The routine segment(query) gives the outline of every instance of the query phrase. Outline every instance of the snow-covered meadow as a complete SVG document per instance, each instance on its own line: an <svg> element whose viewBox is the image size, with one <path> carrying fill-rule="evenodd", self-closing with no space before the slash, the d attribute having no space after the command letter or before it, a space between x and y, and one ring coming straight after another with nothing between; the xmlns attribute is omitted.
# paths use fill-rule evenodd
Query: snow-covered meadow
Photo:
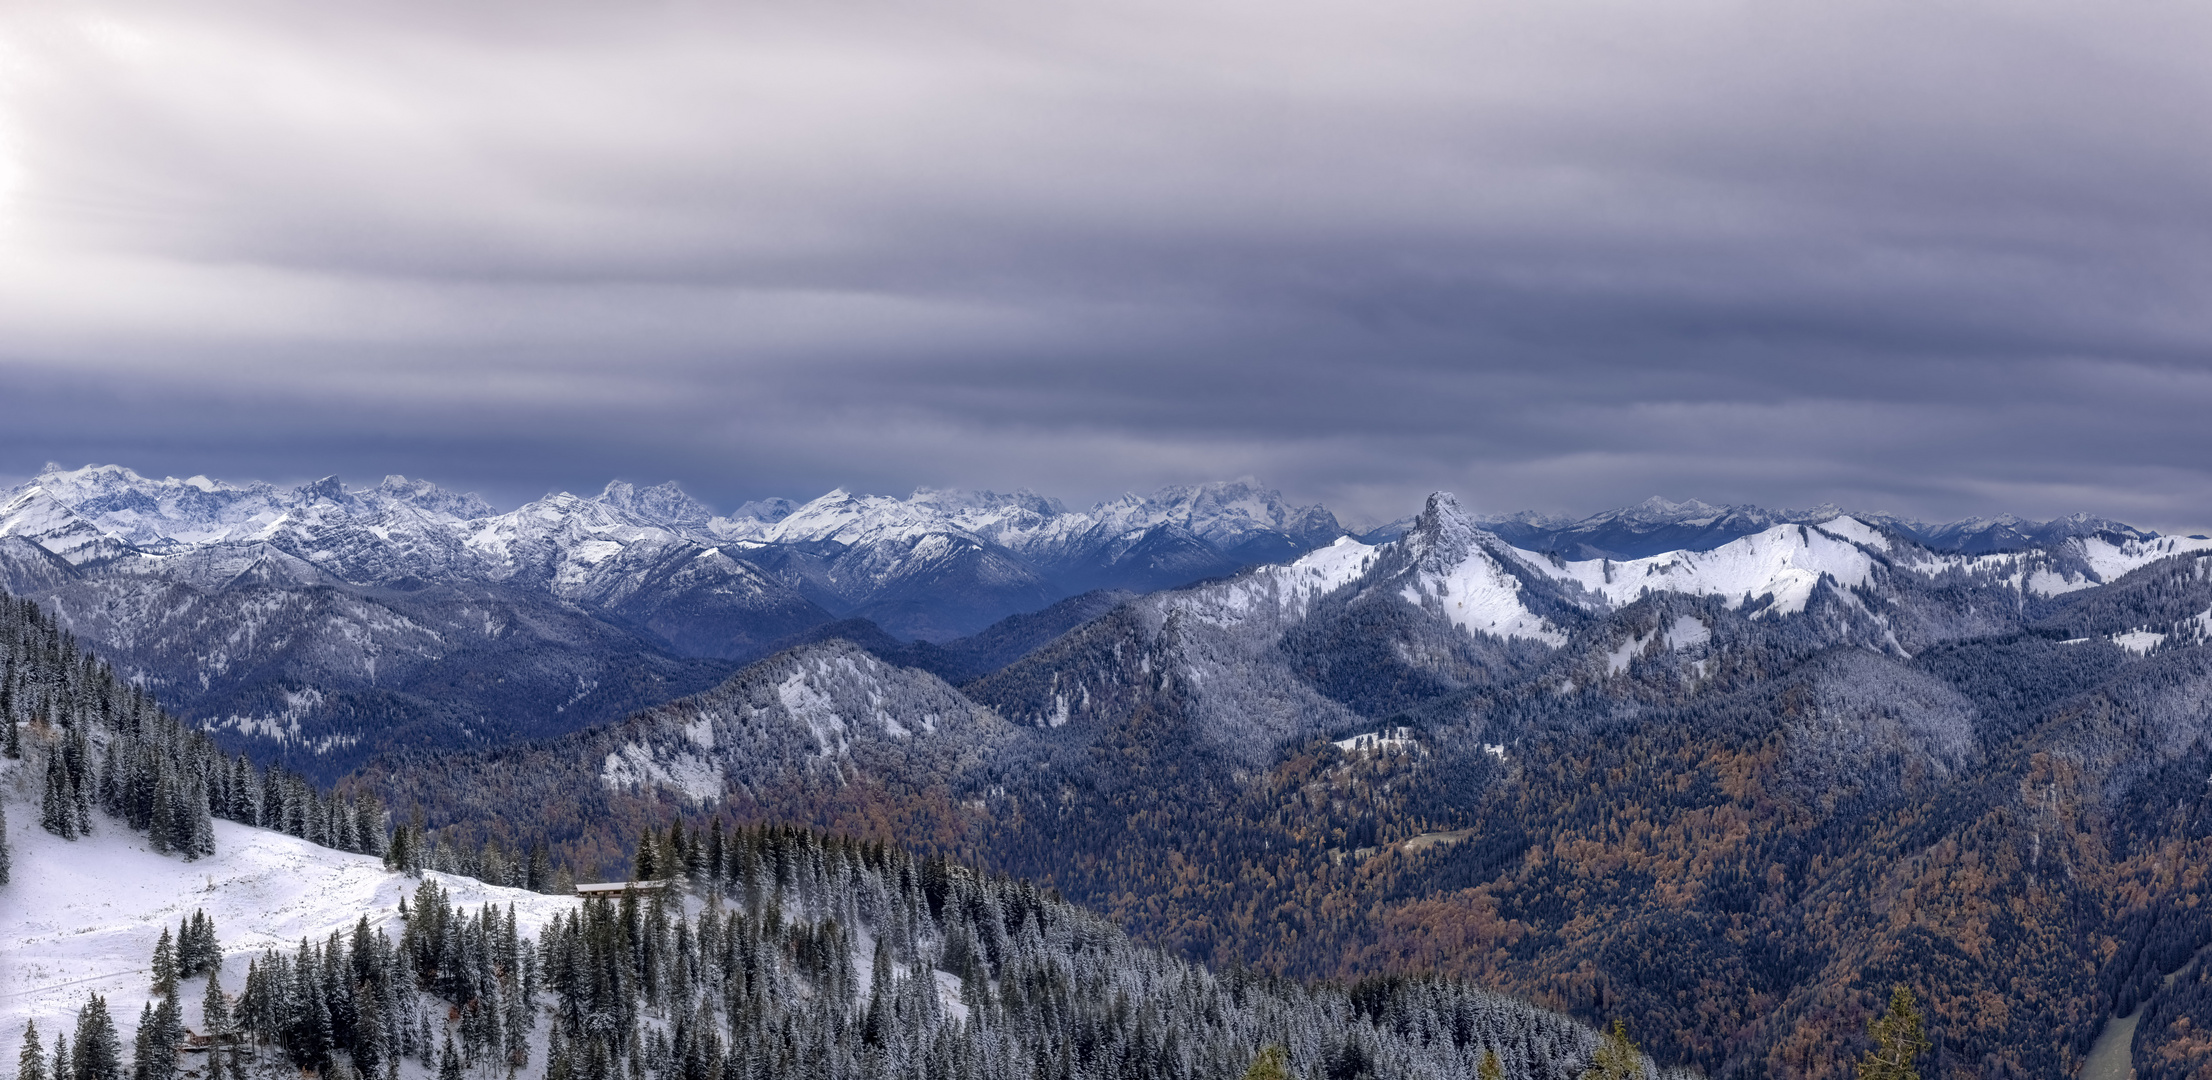
<svg viewBox="0 0 2212 1080"><path fill-rule="evenodd" d="M26 799L22 762L13 762L0 792L5 798L13 865L12 883L0 887L0 1049L11 1059L26 1022L35 1021L48 1043L56 1031L68 1031L88 994L101 993L128 1039L143 1004L152 999L148 959L161 932L201 909L213 920L225 957L220 979L232 995L243 989L246 964L270 945L289 952L305 937L319 943L335 930L350 929L363 915L397 939L400 898L411 893L419 882L383 868L376 857L325 849L288 835L216 820L217 855L191 862L154 853L144 837L109 819L98 817L92 837L64 842L37 827L37 803ZM512 904L522 933L533 935L554 916L579 902L575 899L487 885L473 879L430 873L459 905ZM189 1026L198 1029L200 989L196 984L181 993Z"/></svg>

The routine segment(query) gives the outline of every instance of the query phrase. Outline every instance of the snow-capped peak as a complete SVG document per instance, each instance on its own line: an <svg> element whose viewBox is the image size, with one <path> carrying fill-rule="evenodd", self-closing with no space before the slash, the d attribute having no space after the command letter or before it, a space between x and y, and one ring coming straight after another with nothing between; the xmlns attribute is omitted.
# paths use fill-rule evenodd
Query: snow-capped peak
<svg viewBox="0 0 2212 1080"><path fill-rule="evenodd" d="M1493 544L1502 552L1504 545L1486 533L1464 512L1455 496L1446 492L1433 492L1413 529L1400 541L1412 562L1401 591L1406 601L1438 612L1470 631L1509 638L1528 638L1556 646L1568 640L1561 629L1529 608L1523 595L1523 582L1490 550Z"/></svg>
<svg viewBox="0 0 2212 1080"><path fill-rule="evenodd" d="M72 564L79 564L118 553L124 547L42 487L34 484L26 490L21 490L0 507L0 536L18 536L31 541Z"/></svg>
<svg viewBox="0 0 2212 1080"><path fill-rule="evenodd" d="M618 480L609 483L597 500L622 510L636 518L653 523L684 527L704 527L715 517L712 509L687 494L673 481L641 489L628 482Z"/></svg>

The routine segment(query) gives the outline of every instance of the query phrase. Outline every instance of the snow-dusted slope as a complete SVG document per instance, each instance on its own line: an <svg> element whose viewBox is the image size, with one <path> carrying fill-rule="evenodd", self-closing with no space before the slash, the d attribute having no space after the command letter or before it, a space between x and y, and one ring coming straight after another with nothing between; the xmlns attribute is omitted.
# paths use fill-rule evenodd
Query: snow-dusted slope
<svg viewBox="0 0 2212 1080"><path fill-rule="evenodd" d="M753 791L811 774L842 777L846 768L911 783L927 774L946 774L1011 734L1008 725L931 674L888 664L848 643L834 641L781 655L751 668L723 686L639 716L591 741L601 783L619 790L642 786L661 788L697 803L713 804L736 788Z"/></svg>
<svg viewBox="0 0 2212 1080"><path fill-rule="evenodd" d="M1505 563L1505 547L1468 517L1451 494L1439 492L1430 497L1428 508L1401 542L1412 564L1399 588L1407 602L1437 610L1454 623L1471 631L1509 638L1527 638L1555 646L1565 643L1566 635L1552 620L1534 611L1526 601L1524 583Z"/></svg>
<svg viewBox="0 0 2212 1080"><path fill-rule="evenodd" d="M131 553L128 545L105 532L62 502L43 486L31 485L15 492L0 508L0 536L15 536L29 540L74 565Z"/></svg>
<svg viewBox="0 0 2212 1080"><path fill-rule="evenodd" d="M1876 564L1867 548L1887 545L1878 534L1853 518L1840 518L1821 526L1779 525L1704 552L1682 551L1638 560L1555 561L1531 552L1518 552L1525 564L1557 579L1571 582L1615 605L1630 603L1647 590L1727 597L1731 608L1771 594L1773 611L1782 615L1802 611L1823 575L1848 588L1867 584Z"/></svg>
<svg viewBox="0 0 2212 1080"><path fill-rule="evenodd" d="M286 835L217 820L217 855L190 863L149 851L143 837L105 820L91 838L67 842L31 826L37 808L20 800L8 804L9 838L14 847L13 882L0 888L0 1031L12 1052L26 1021L35 1021L46 1038L68 1030L88 993L102 994L127 1039L142 1005L152 998L147 962L159 935L199 909L211 916L226 955L222 983L234 995L243 988L245 964L267 946L290 952L303 937L319 943L335 930L348 930L363 916L398 939L398 903L418 882L384 869L376 857L325 849ZM431 872L456 903L513 905L521 931L531 934L578 901ZM200 991L196 985L185 993L186 1016L196 1029Z"/></svg>

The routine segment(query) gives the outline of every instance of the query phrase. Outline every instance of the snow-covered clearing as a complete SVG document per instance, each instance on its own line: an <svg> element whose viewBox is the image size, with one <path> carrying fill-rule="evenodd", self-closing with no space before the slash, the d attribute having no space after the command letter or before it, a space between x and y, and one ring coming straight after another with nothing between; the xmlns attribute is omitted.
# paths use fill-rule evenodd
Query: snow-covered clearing
<svg viewBox="0 0 2212 1080"><path fill-rule="evenodd" d="M12 1056L26 1021L35 1021L46 1038L69 1029L89 993L103 994L128 1043L142 1004L152 999L147 965L157 938L199 908L213 919L225 956L222 983L232 995L243 989L246 964L269 945L291 952L303 937L321 942L334 930L349 929L363 914L397 940L399 901L418 881L384 869L377 858L322 848L283 834L216 820L217 855L190 863L150 851L144 837L109 819L99 818L94 836L69 843L36 826L36 806L17 799L8 802L8 837L13 849L13 883L0 887L0 1047ZM534 936L555 914L579 903L576 899L492 886L470 879L430 873L457 903L473 909L487 902L514 906L521 932ZM181 995L190 1027L198 1027L200 988L195 984Z"/></svg>

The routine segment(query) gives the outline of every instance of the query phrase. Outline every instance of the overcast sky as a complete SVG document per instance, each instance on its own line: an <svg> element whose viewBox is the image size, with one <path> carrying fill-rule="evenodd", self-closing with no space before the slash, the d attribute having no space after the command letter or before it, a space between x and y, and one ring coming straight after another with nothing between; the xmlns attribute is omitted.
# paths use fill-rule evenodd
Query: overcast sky
<svg viewBox="0 0 2212 1080"><path fill-rule="evenodd" d="M48 460L238 478L426 476L509 505L551 489L671 478L725 509L748 497L939 486L1028 487L1078 502L1160 484L1249 474L1354 517L1396 518L1438 487L1483 510L1591 511L1653 495L1790 506L1826 502L1933 517L2093 511L2168 530L2212 526L2212 8L2200 2L2065 3L1232 0L788 0L679 3L12 0L0 10L0 476L27 476Z"/></svg>

